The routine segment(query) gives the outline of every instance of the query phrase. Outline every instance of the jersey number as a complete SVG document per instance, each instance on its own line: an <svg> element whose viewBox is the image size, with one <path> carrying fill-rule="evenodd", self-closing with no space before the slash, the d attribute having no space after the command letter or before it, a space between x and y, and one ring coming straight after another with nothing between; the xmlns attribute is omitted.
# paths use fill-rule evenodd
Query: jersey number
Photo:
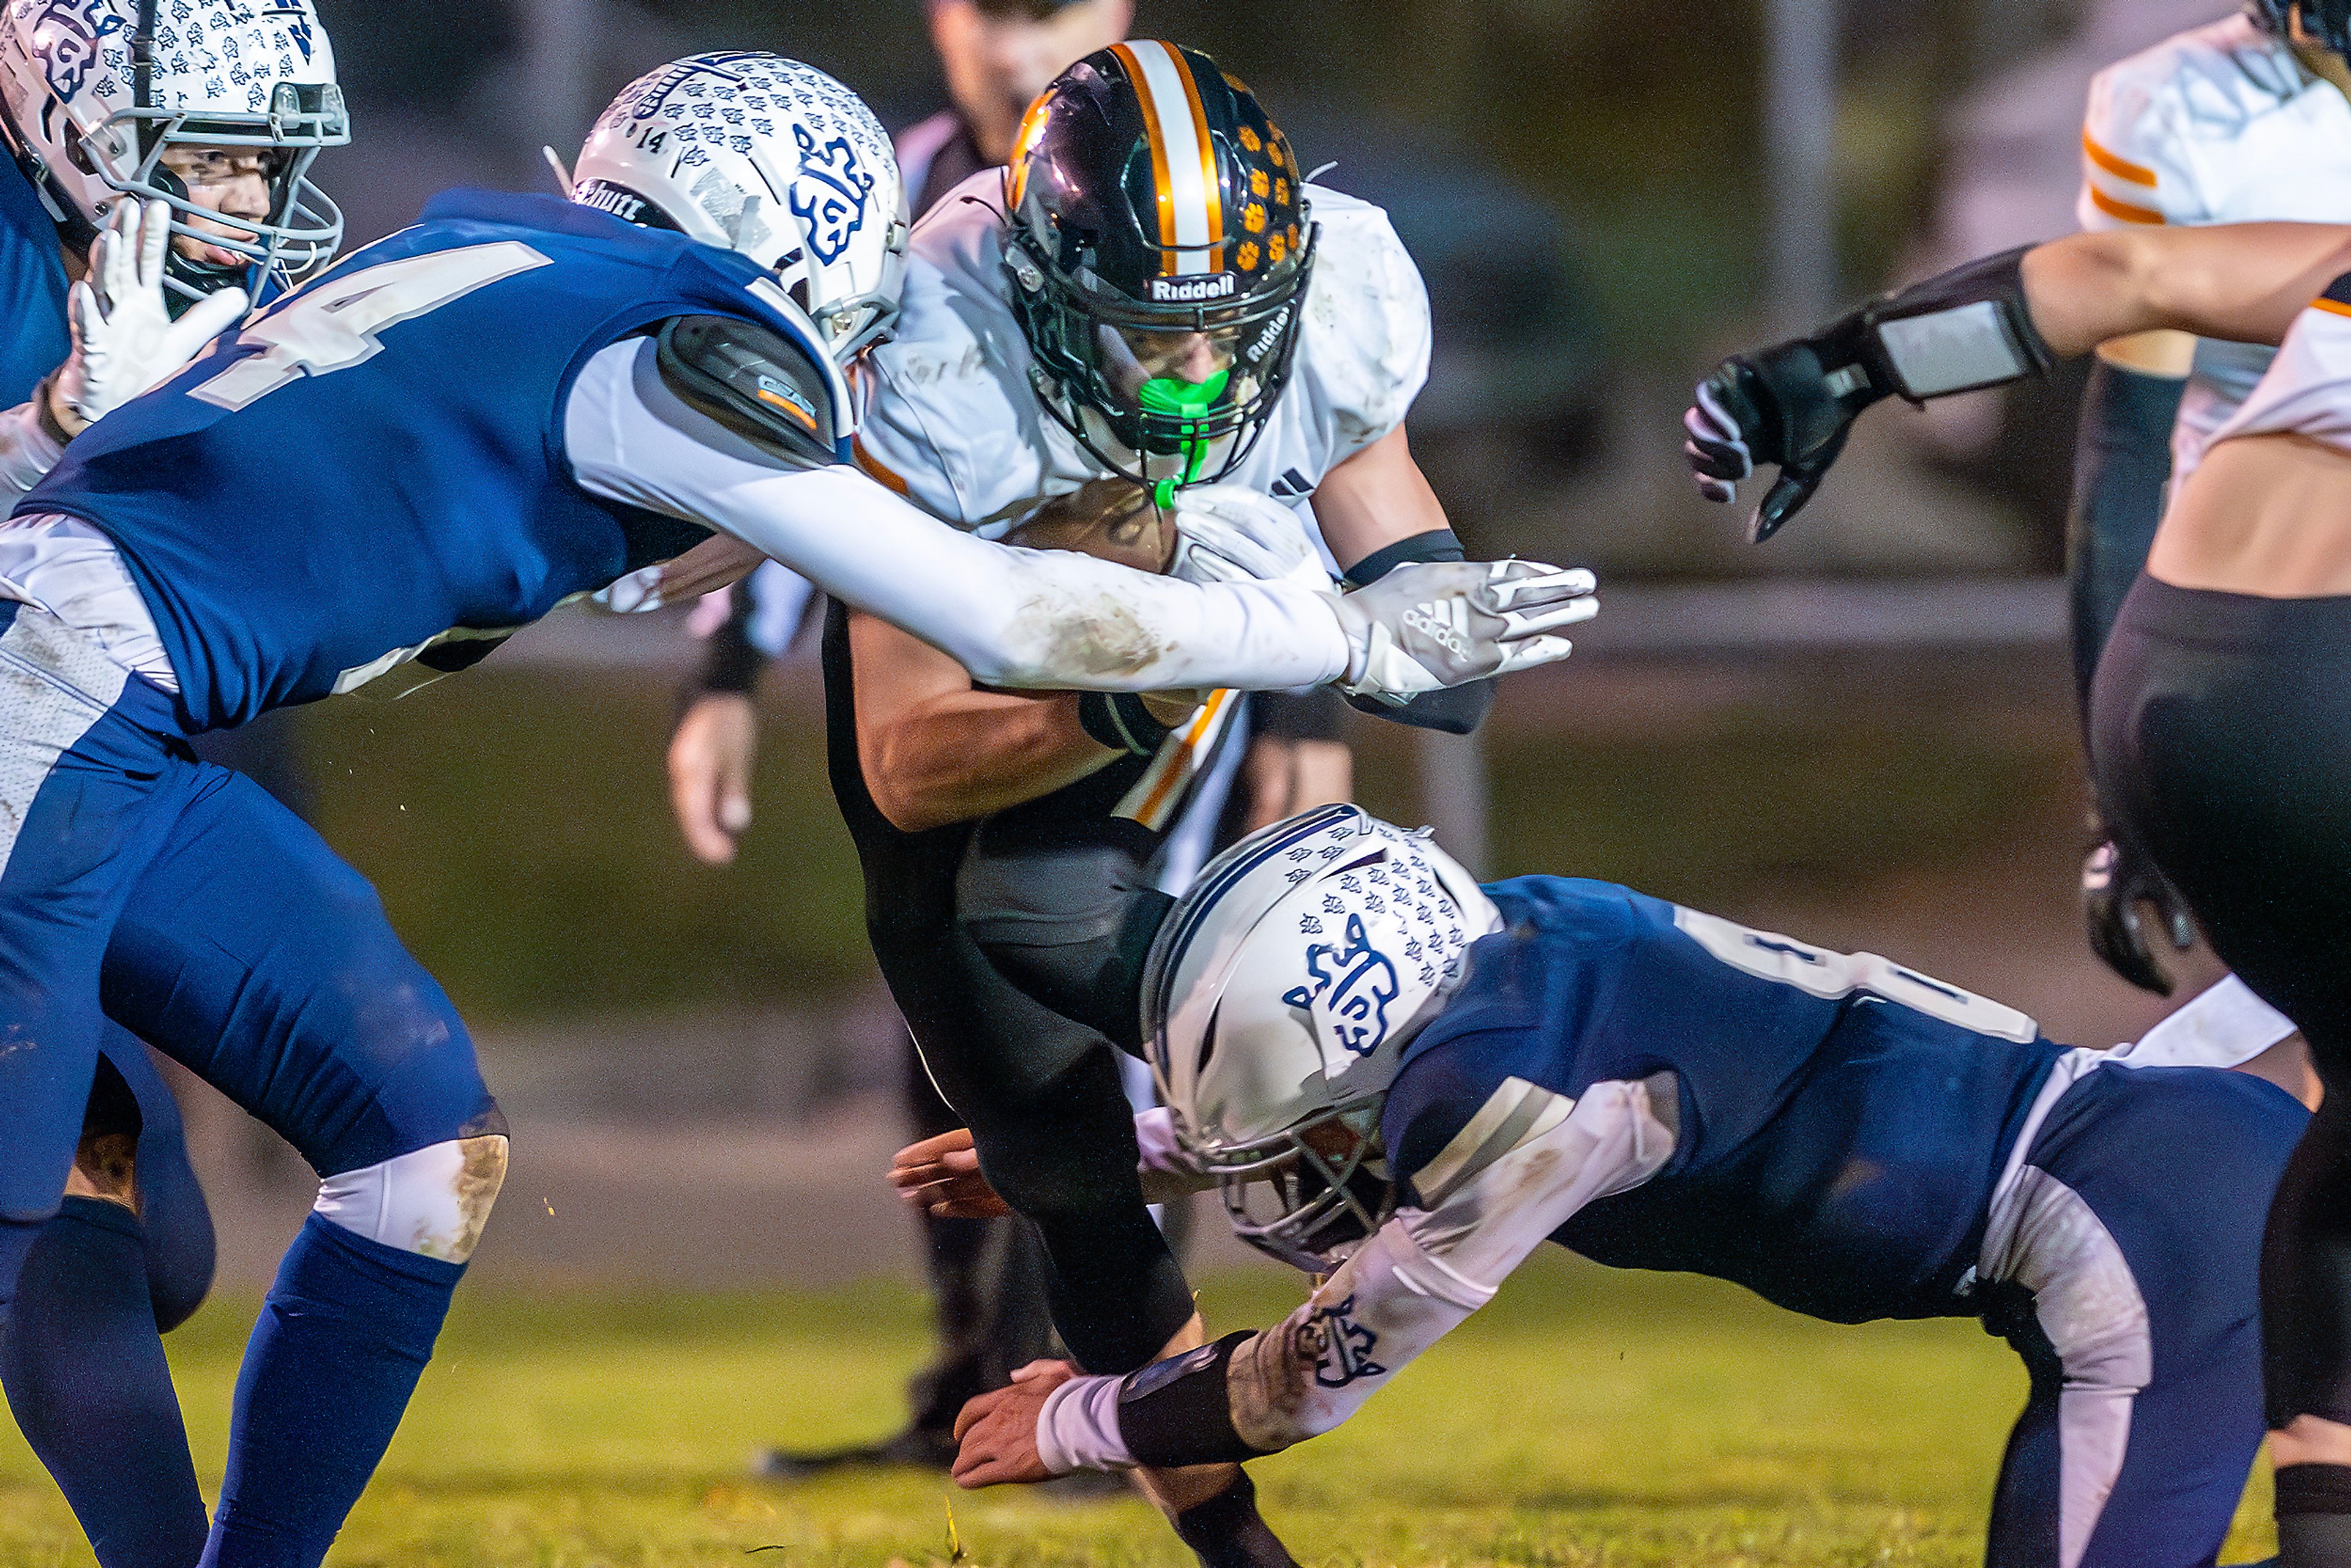
<svg viewBox="0 0 2351 1568"><path fill-rule="evenodd" d="M1843 954L1819 948L1774 934L1754 930L1719 917L1676 907L1675 925L1724 963L1758 977L1787 984L1825 999L1841 999L1858 991L1906 1007L1931 1018L1976 1032L2023 1043L2032 1041L2040 1033L2034 1020L2015 1009L1915 972L1876 954Z"/></svg>
<svg viewBox="0 0 2351 1568"><path fill-rule="evenodd" d="M394 325L423 316L486 286L551 263L550 258L519 241L505 241L407 258L360 269L297 292L245 329L238 340L239 346L266 348L266 352L244 359L192 390L190 395L235 413L305 374L322 375L360 365L382 350L378 334Z"/></svg>

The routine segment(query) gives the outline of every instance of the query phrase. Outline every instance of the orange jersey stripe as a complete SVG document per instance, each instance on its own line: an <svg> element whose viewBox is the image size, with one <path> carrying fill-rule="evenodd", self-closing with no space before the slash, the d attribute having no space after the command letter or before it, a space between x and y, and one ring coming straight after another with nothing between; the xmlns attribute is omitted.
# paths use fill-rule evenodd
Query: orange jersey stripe
<svg viewBox="0 0 2351 1568"><path fill-rule="evenodd" d="M1169 768L1134 813L1134 819L1150 825L1166 803L1171 794L1191 779L1197 765L1191 754L1212 727L1217 716L1235 695L1231 690L1220 689L1212 693L1182 736L1186 756L1177 765Z"/></svg>
<svg viewBox="0 0 2351 1568"><path fill-rule="evenodd" d="M2163 225L2168 221L2159 211L2115 200L2095 187L2090 188L2089 194L2093 204L2098 210L2126 223L2147 225Z"/></svg>
<svg viewBox="0 0 2351 1568"><path fill-rule="evenodd" d="M2323 297L2311 300L2309 308L2351 319L2351 304L2346 304Z"/></svg>
<svg viewBox="0 0 2351 1568"><path fill-rule="evenodd" d="M2158 183L2157 175L2151 169L2122 159L2099 144L2085 131L2081 139L2085 154L2093 164L2123 181L2152 188Z"/></svg>
<svg viewBox="0 0 2351 1568"><path fill-rule="evenodd" d="M901 497L910 497L910 486L904 479L874 459L864 446L861 439L853 439L852 452L858 466L870 476Z"/></svg>

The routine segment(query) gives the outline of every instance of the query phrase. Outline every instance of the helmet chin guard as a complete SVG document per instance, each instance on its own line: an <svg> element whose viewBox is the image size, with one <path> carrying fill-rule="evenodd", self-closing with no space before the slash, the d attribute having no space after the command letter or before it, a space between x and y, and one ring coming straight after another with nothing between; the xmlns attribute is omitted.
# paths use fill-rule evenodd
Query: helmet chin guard
<svg viewBox="0 0 2351 1568"><path fill-rule="evenodd" d="M1259 831L1215 859L1162 925L1144 973L1143 1023L1161 1094L1173 1112L1176 1134L1200 1171L1217 1177L1238 1236L1271 1255L1307 1270L1325 1270L1384 1221L1394 1202L1377 1120L1406 1045L1452 996L1471 943L1500 928L1499 915L1473 878L1423 833L1408 833L1348 805L1331 805Z"/></svg>
<svg viewBox="0 0 2351 1568"><path fill-rule="evenodd" d="M774 272L785 291L812 320L841 366L893 329L903 291L910 226L904 184L889 139L863 100L839 81L814 68L773 54L738 51L692 56L649 73L624 89L601 117L573 169L572 199L636 223L679 231L696 241L738 253Z"/></svg>
<svg viewBox="0 0 2351 1568"><path fill-rule="evenodd" d="M329 41L308 0L184 0L159 16L159 0L0 0L0 129L71 245L85 250L118 200L164 201L172 210L172 232L239 258L226 267L171 253L165 286L180 307L227 285L243 285L256 299L272 281L287 287L331 260L341 241L342 214L307 176L319 150L349 142L350 131ZM173 147L260 151L270 191L268 211L259 218L224 213L198 203L162 160Z"/></svg>

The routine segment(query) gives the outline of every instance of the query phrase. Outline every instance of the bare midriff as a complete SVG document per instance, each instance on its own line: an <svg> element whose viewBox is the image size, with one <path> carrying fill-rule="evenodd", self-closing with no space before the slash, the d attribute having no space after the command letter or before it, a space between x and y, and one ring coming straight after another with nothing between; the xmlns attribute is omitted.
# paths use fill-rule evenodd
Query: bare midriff
<svg viewBox="0 0 2351 1568"><path fill-rule="evenodd" d="M2171 502L2147 562L2149 575L2175 587L2275 598L2351 596L2351 453L2292 433L2230 438L2213 446Z"/></svg>

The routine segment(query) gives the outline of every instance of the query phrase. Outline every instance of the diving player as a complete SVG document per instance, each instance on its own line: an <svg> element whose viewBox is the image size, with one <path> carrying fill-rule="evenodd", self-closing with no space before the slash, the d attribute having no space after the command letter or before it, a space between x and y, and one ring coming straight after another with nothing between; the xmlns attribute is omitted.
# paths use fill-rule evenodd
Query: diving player
<svg viewBox="0 0 2351 1568"><path fill-rule="evenodd" d="M2104 70L2092 84L2084 130L2079 219L2086 230L2280 220L2332 223L2351 212L2351 80L2344 57L2312 37L2292 0L2254 0L2237 15L2179 35ZM2085 394L2069 533L2074 671L2085 717L2096 664L2123 601L2147 556L2177 455L2179 472L2190 470L2211 435L2235 412L2269 361L2270 349L2159 330L2100 346ZM2185 905L2142 856L2108 836L2084 868L2085 910L2093 949L2133 985L2168 995L2171 983L2153 952L2139 906L2153 910L2163 936L2183 951L2194 939Z"/></svg>
<svg viewBox="0 0 2351 1568"><path fill-rule="evenodd" d="M1980 261L1865 307L1817 336L1729 361L1707 382L1688 419L1699 482L1723 499L1758 460L1783 465L1756 521L1761 534L1782 524L1823 477L1855 415L1892 392L1915 398L2016 378L2116 336L2161 327L2285 347L2237 414L2217 431L2192 471L2179 474L2146 568L2125 602L2093 694L2092 771L2106 818L2179 888L2221 959L2303 1030L2330 1096L2302 1142L2272 1209L2262 1267L2264 1373L2277 1479L2281 1561L2288 1568L2351 1564L2351 1247L2341 1219L2351 1202L2351 725L2341 659L2351 636L2351 364L2341 324L2351 302L2351 229L2303 224L2092 234ZM2337 48L2351 43L2351 7L2334 3L2308 20Z"/></svg>
<svg viewBox="0 0 2351 1568"><path fill-rule="evenodd" d="M175 372L260 297L329 259L340 236L340 216L306 177L318 149L348 141L329 41L305 0L257 15L227 0L204 0L159 29L152 6L9 4L0 14L0 131L11 154L0 166L0 485L12 499L53 466L71 434ZM141 1044L110 1024L63 1206L30 1252L0 1346L0 1378L21 1431L60 1485L104 1568L188 1568L202 1552L209 1523L159 1335L188 1319L208 1292L214 1258L212 1223L186 1153L178 1107ZM203 52L229 49L264 68L239 83L203 69Z"/></svg>
<svg viewBox="0 0 2351 1568"><path fill-rule="evenodd" d="M890 328L903 273L904 199L887 142L864 104L824 74L769 55L697 55L641 78L605 113L579 161L574 201L459 193L277 303L172 381L86 432L15 512L0 608L0 1027L17 1046L0 1055L0 1291L7 1292L64 1184L93 1066L100 988L110 1014L189 1066L292 1142L323 1177L319 1203L287 1256L247 1352L207 1564L317 1564L391 1438L504 1176L507 1132L454 1008L399 944L366 883L248 779L188 760L179 737L384 680L408 685L476 664L515 628L725 528L1003 684L1143 687L1330 682L1393 697L1564 656L1553 628L1590 613L1589 577L1522 563L1426 565L1344 598L1255 582L1197 588L1081 559L1018 551L941 528L843 464L854 422L841 367Z"/></svg>
<svg viewBox="0 0 2351 1568"><path fill-rule="evenodd" d="M965 1410L956 1478L970 1488L1091 1469L1249 1458L1331 1431L1484 1302L1546 1239L1612 1266L1696 1272L1735 1281L1789 1309L1833 1322L1972 1315L2017 1347L2032 1378L1997 1483L1987 1557L1993 1568L2209 1568L2224 1539L2262 1436L2255 1224L2308 1116L2291 1092L2231 1065L2294 1075L2289 1024L2208 992L2136 1045L2102 1052L2051 1043L2024 1015L1872 955L1838 955L1591 880L1530 876L1481 888L1430 842L1340 806L1278 824L1222 855L1162 925L1142 980L1143 1014L1173 1119L1144 1133L1158 1173L1219 1186L1238 1234L1321 1279L1309 1300L1272 1330L1238 1333L1122 1379L1042 1363ZM967 1154L925 1146L903 1154L893 1178L920 1200L960 1210L987 1204ZM2194 1142L2198 1179L2182 1184L2171 1151Z"/></svg>

